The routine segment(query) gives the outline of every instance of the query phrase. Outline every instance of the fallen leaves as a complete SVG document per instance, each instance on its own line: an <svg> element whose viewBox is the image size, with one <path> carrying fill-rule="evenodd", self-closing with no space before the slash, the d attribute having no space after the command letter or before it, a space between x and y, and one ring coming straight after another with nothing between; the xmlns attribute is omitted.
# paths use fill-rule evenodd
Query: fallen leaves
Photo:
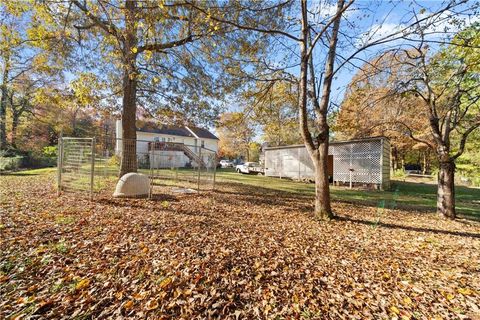
<svg viewBox="0 0 480 320"><path fill-rule="evenodd" d="M128 309L132 309L134 305L134 302L132 300L128 300L128 301L124 303L123 307L128 310Z"/></svg>
<svg viewBox="0 0 480 320"><path fill-rule="evenodd" d="M172 283L172 279L169 277L167 277L161 281L159 286L161 289L165 289Z"/></svg>
<svg viewBox="0 0 480 320"><path fill-rule="evenodd" d="M157 309L159 306L159 304L157 300L155 299L148 301L146 305L146 310L151 311Z"/></svg>
<svg viewBox="0 0 480 320"><path fill-rule="evenodd" d="M221 192L181 196L166 195L158 200L113 200L106 194L94 202L71 194L56 198L54 188L46 187L45 177L0 177L0 273L0 318L121 318L183 319L204 318L237 319L277 318L296 319L363 319L368 318L421 319L474 318L480 314L480 224L445 221L426 213L386 210L378 227L372 228L370 222L376 219L375 208L334 202L334 209L342 219L321 224L311 216L313 202L308 198L232 184L219 185Z"/></svg>
<svg viewBox="0 0 480 320"><path fill-rule="evenodd" d="M88 287L90 283L90 280L88 279L83 279L81 280L75 285L75 289L78 290L82 290Z"/></svg>

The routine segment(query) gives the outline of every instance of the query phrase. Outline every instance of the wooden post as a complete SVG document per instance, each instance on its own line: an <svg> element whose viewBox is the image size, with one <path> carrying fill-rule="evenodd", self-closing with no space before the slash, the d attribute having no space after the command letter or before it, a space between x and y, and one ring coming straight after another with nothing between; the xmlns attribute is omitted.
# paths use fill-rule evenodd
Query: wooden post
<svg viewBox="0 0 480 320"><path fill-rule="evenodd" d="M175 174L174 172L175 176L175 184L179 183L178 182L178 168L180 163L183 159L182 160L182 156L177 154L175 157L176 157L175 166Z"/></svg>
<svg viewBox="0 0 480 320"><path fill-rule="evenodd" d="M94 137L92 138L91 153L91 163L90 182L90 199L92 202L93 198L93 191L94 179L95 161L95 150L96 138Z"/></svg>
<svg viewBox="0 0 480 320"><path fill-rule="evenodd" d="M60 196L62 188L61 181L62 181L63 155L63 137L61 133L60 136L58 140L57 155L57 196Z"/></svg>

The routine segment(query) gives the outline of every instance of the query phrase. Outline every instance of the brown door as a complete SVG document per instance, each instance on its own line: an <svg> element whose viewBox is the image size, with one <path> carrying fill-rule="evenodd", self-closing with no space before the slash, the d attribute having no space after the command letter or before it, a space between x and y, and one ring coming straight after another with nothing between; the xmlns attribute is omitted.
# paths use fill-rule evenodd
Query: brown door
<svg viewBox="0 0 480 320"><path fill-rule="evenodd" d="M333 155L328 155L327 164L327 170L328 174L331 179L333 178Z"/></svg>

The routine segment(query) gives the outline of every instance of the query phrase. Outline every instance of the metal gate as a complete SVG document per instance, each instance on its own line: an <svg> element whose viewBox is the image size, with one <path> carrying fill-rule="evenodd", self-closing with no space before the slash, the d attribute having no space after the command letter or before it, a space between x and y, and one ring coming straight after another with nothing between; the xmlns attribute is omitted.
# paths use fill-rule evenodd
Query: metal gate
<svg viewBox="0 0 480 320"><path fill-rule="evenodd" d="M88 192L91 199L93 196L94 172L95 168L95 138L84 138L62 137L58 141L57 182L57 189L59 194L62 192L81 191Z"/></svg>

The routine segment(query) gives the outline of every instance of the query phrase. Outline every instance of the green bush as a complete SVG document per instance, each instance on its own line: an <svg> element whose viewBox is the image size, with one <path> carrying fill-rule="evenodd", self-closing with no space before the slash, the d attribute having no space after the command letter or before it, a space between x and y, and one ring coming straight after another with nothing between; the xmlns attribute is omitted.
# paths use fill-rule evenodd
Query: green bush
<svg viewBox="0 0 480 320"><path fill-rule="evenodd" d="M472 184L472 185L476 187L480 187L480 176L476 176L471 178Z"/></svg>
<svg viewBox="0 0 480 320"><path fill-rule="evenodd" d="M20 156L24 156L25 154L25 153L13 148L9 146L6 147L8 148L0 150L0 157L10 158L13 157Z"/></svg>
<svg viewBox="0 0 480 320"><path fill-rule="evenodd" d="M393 173L393 177L399 179L405 179L407 176L406 172L404 171L406 170L401 169L399 170L395 170Z"/></svg>
<svg viewBox="0 0 480 320"><path fill-rule="evenodd" d="M16 149L10 148L12 147L0 151L0 171L15 170L22 168L36 168L51 167L56 165L57 157L57 146L48 146L39 151L24 151Z"/></svg>
<svg viewBox="0 0 480 320"><path fill-rule="evenodd" d="M20 156L15 156L13 157L0 157L0 171L15 170L17 170L23 166L24 161L24 157Z"/></svg>
<svg viewBox="0 0 480 320"><path fill-rule="evenodd" d="M43 156L50 158L56 158L57 156L57 151L58 147L56 146L47 146L43 148L42 152Z"/></svg>
<svg viewBox="0 0 480 320"><path fill-rule="evenodd" d="M107 162L107 165L110 166L119 166L120 164L120 157L117 155L112 156Z"/></svg>

